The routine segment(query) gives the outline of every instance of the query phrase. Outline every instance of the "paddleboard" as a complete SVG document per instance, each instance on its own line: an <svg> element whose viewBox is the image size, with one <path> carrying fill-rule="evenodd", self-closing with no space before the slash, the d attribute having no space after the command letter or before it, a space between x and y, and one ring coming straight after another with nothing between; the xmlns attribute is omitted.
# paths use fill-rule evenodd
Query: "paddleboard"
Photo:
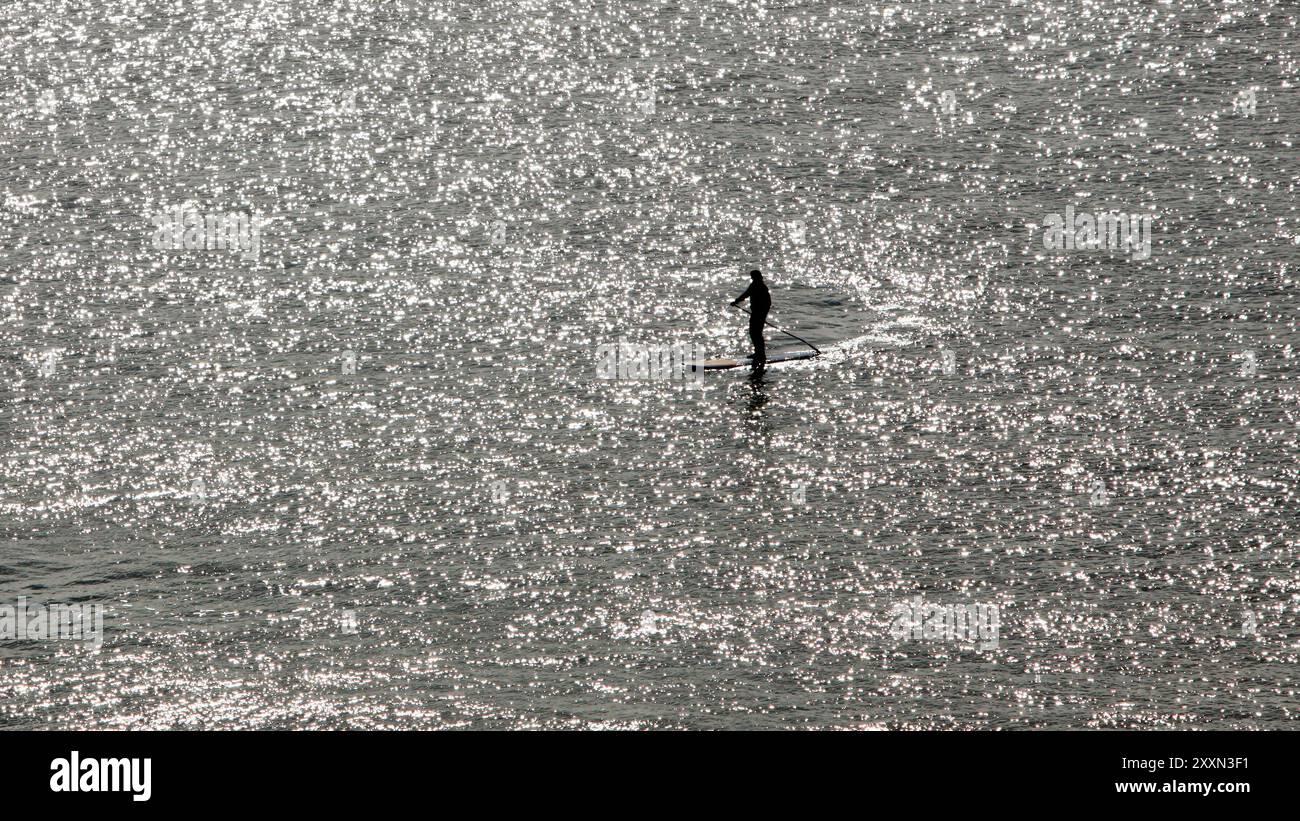
<svg viewBox="0 0 1300 821"><path fill-rule="evenodd" d="M702 369L707 370L728 369L742 367L750 367L752 357L745 357L740 359L722 358L699 361L692 364L692 370ZM796 360L814 359L818 354L812 351L795 351L771 354L767 358L767 364Z"/></svg>

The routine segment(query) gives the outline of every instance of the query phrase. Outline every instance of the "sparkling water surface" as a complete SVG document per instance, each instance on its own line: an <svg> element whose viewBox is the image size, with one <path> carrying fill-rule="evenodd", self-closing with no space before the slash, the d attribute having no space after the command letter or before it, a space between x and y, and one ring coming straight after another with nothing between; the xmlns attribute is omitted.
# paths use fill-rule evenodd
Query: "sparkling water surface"
<svg viewBox="0 0 1300 821"><path fill-rule="evenodd" d="M629 2L119 2L106 6L17 0L0 18L0 602L103 604L104 642L0 641L0 728L1287 728L1299 708L1296 323L1300 228L1298 8L1291 2ZM694 344L703 356L746 354L745 318L727 307L759 266L774 290L773 320L827 351L817 360L668 381L597 379L597 346ZM187 203L200 212L264 217L258 252L156 250L149 215ZM1149 253L1045 250L1042 224L1065 209L1152 215ZM893 607L923 603L996 608L996 646L894 635ZM773 351L801 347L772 330Z"/></svg>

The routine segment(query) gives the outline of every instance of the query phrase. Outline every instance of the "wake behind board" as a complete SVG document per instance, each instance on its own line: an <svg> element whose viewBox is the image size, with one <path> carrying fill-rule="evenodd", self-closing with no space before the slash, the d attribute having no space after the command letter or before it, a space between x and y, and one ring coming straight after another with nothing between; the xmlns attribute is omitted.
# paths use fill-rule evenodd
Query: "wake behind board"
<svg viewBox="0 0 1300 821"><path fill-rule="evenodd" d="M752 356L737 359L727 358L710 359L692 363L692 369L714 370L727 369L751 366ZM767 357L767 364L796 360L814 359L818 354L812 351L795 351L772 354Z"/></svg>

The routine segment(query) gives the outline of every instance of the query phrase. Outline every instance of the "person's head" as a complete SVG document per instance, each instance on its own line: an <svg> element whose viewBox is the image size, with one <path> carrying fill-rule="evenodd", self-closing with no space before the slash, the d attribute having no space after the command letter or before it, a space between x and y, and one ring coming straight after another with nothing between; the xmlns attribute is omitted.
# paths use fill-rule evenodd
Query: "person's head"
<svg viewBox="0 0 1300 821"><path fill-rule="evenodd" d="M750 272L751 279L755 281L762 281L762 275L759 270L755 269Z"/></svg>

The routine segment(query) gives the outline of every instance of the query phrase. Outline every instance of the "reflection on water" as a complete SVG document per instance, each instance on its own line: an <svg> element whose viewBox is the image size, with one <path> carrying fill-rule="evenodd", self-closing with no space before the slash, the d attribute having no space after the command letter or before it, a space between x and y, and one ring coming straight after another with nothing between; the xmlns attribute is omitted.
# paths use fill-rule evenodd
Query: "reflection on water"
<svg viewBox="0 0 1300 821"><path fill-rule="evenodd" d="M771 427L765 423L763 409L769 399L767 391L767 372L765 367L750 368L748 379L748 386L747 403L749 427L753 428L756 432L766 435L771 433Z"/></svg>
<svg viewBox="0 0 1300 821"><path fill-rule="evenodd" d="M1281 727L1296 711L1296 407L1296 11L1292 4L1092 3L1086 25L1059 3L768 6L623 4L614 12L570 4L266 1L235 10L128 1L117 18L54 0L24 0L5 7L0 238L0 605L103 604L105 643L0 638L0 727ZM747 353L744 317L726 307L758 266L773 287L773 321L827 350L818 360L708 373L704 391L675 380L595 378L599 345L696 346L709 357ZM1108 214L1150 215L1150 252L1109 239ZM199 214L193 235L153 242L153 215ZM1070 214L1091 223L1068 244L1043 241L1048 216Z"/></svg>

